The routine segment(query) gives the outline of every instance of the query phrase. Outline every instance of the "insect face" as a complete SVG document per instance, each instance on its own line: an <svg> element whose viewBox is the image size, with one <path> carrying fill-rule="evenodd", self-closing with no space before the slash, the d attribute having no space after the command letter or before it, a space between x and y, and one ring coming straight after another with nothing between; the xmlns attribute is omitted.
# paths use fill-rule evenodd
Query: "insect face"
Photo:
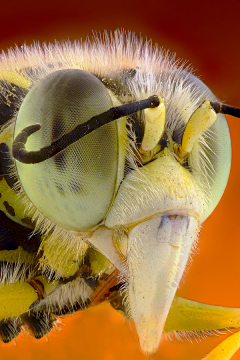
<svg viewBox="0 0 240 360"><path fill-rule="evenodd" d="M21 276L23 285L27 282L36 290L38 297L31 306L30 315L45 322L45 328L50 329L56 316L67 314L107 299L118 309L134 319L143 351L149 354L155 353L159 345L162 333L171 321L167 319L176 303L175 294L193 247L196 243L200 227L217 205L225 188L230 170L231 148L228 126L223 112L227 112L212 93L201 81L160 51L153 53L148 44L144 45L131 36L126 39L123 33L116 32L115 39L106 38L90 45L58 45L40 50L36 58L36 48L25 48L22 52L11 56L12 69L8 68L9 60L2 59L2 100L6 101L8 93L13 93L18 85L21 90L12 105L10 118L2 132L2 142L7 140L8 151L2 162L9 158L13 161L10 170L17 180L11 191L16 214L10 218L23 226L23 219L29 218L27 226L40 234L40 241L34 252L34 266L30 276ZM20 313L18 327L28 324L25 314L29 309L28 303ZM25 264L17 252L12 264ZM27 239L22 236L21 247Z"/></svg>

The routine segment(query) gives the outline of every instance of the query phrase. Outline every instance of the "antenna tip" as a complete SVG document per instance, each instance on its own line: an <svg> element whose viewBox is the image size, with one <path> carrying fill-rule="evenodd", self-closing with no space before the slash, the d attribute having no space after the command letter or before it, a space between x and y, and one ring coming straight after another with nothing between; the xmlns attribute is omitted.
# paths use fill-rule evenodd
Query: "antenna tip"
<svg viewBox="0 0 240 360"><path fill-rule="evenodd" d="M160 105L160 101L158 96L156 95L151 96L149 97L150 103L150 108L154 108L159 106Z"/></svg>

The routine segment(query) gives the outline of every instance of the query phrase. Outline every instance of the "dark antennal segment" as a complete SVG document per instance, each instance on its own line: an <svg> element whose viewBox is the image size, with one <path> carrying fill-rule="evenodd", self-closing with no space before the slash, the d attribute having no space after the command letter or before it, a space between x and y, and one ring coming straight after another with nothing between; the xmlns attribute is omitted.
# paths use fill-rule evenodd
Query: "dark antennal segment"
<svg viewBox="0 0 240 360"><path fill-rule="evenodd" d="M216 102L211 102L211 105L215 112L217 113L221 113L233 116L234 117L240 118L240 108L238 108L228 105Z"/></svg>
<svg viewBox="0 0 240 360"><path fill-rule="evenodd" d="M160 102L158 96L154 95L147 99L122 105L120 106L111 108L105 112L93 117L85 123L77 125L74 129L49 145L37 151L28 151L25 149L25 145L29 136L41 128L41 124L34 124L23 129L16 137L13 142L12 149L12 154L14 158L23 163L28 164L33 164L42 162L54 156L75 142L99 128L113 121L122 117L127 116L142 110L159 106Z"/></svg>

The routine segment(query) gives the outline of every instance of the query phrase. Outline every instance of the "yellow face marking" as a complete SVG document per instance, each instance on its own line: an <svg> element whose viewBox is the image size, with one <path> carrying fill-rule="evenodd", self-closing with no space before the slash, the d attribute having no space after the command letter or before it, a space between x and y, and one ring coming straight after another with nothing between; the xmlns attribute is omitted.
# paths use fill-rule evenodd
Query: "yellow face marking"
<svg viewBox="0 0 240 360"><path fill-rule="evenodd" d="M58 237L52 236L51 233L48 237L43 237L43 241L41 245L44 255L39 261L42 269L46 271L48 267L57 272L58 276L65 277L73 276L79 268L79 267L82 262L84 254L88 247L85 243L81 243L75 244L70 244L73 246L68 246L64 242L64 236L59 235Z"/></svg>
<svg viewBox="0 0 240 360"><path fill-rule="evenodd" d="M144 153L152 151L158 144L162 136L164 130L166 118L166 112L165 105L162 99L160 98L159 97L160 102L159 106L155 108L149 109L144 110L145 118L145 129L140 151Z"/></svg>
<svg viewBox="0 0 240 360"><path fill-rule="evenodd" d="M211 101L205 101L193 114L190 118L188 122L182 138L182 149L183 153L187 153L191 152L194 145L199 139L202 134L213 125L217 118L217 116L215 112L212 108L210 102Z"/></svg>

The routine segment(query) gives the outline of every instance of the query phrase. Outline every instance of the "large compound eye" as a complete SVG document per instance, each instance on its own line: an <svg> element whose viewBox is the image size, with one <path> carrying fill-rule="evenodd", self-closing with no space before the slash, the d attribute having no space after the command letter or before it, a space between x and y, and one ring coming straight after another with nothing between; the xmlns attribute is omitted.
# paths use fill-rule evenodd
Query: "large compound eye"
<svg viewBox="0 0 240 360"><path fill-rule="evenodd" d="M199 183L206 194L206 205L205 210L201 218L201 222L205 221L215 208L223 195L229 176L231 164L231 142L229 130L225 115L218 112L216 121L213 124L209 129L205 131L193 148L189 158L189 164L194 178L199 180ZM193 86L195 86L205 95L207 99L210 99L215 102L216 98L207 86L197 78L191 74L189 74L189 79L193 82Z"/></svg>
<svg viewBox="0 0 240 360"><path fill-rule="evenodd" d="M50 159L38 164L24 164L17 161L17 169L20 180L25 191L32 203L50 220L66 229L79 230L86 230L98 224L105 216L111 203L114 192L117 173L118 151L118 136L116 122L112 122L97 130L81 139ZM26 149L32 151L37 150L50 144L92 117L109 110L113 105L108 91L98 78L91 74L81 70L73 69L54 71L31 88L22 104L17 117L14 138L23 128L37 123L41 124L41 130L33 134L27 142Z"/></svg>
<svg viewBox="0 0 240 360"><path fill-rule="evenodd" d="M223 195L228 180L231 164L231 141L227 122L224 114L218 114L215 123L210 128L202 137L199 142L194 148L189 159L189 163L192 169L192 173L195 178L199 179L206 193L207 205L201 219L202 223L212 213Z"/></svg>

